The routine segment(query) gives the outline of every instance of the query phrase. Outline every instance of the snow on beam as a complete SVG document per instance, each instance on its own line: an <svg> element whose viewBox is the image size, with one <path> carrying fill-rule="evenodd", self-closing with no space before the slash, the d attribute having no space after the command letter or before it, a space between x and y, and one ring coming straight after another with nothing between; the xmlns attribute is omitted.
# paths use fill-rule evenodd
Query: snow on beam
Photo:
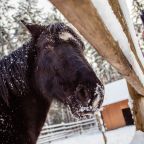
<svg viewBox="0 0 144 144"><path fill-rule="evenodd" d="M144 58L142 54L142 50L141 52L139 44L138 42L138 39L136 35L136 33L134 29L134 26L131 19L130 20L130 15L128 11L127 4L126 6L126 1L124 0L118 0L124 15L126 22L128 26L129 31L131 34L132 39L136 50L136 52L142 64L142 65L144 69Z"/></svg>
<svg viewBox="0 0 144 144"><path fill-rule="evenodd" d="M144 57L143 59L142 53L138 44L138 40L136 36L134 28L130 18L129 12L126 5L125 0L109 0L110 6L111 4L112 9L117 17L123 29L123 30L127 37L130 44L130 47L134 54L136 59L138 62L143 72L144 72ZM137 130L141 130L144 131L144 97L139 96L135 90L128 84L129 94L130 92L131 97L133 100L133 107L132 107L134 115L133 115L134 117Z"/></svg>
<svg viewBox="0 0 144 144"><path fill-rule="evenodd" d="M144 74L144 58L142 54L142 52L140 48L134 27L134 26L130 17L129 11L127 7L126 1L124 0L108 0L110 5L111 5L112 9L114 12L114 13L117 17L123 29L123 30L127 37L130 44L130 47L134 54L136 59L139 64L141 69L142 69L142 70Z"/></svg>
<svg viewBox="0 0 144 144"><path fill-rule="evenodd" d="M112 33L105 23L104 25L104 19L108 19L108 21L111 17L111 15L110 16L108 15L104 16L103 21L102 18L98 15L100 15L100 11L97 7L95 2L93 3L89 0L83 0L82 2L78 0L58 0L60 1L54 0L50 0L64 15L79 31L93 46L95 48L96 48L100 55L101 55L115 67L127 80L136 90L139 94L144 95L144 85L143 87L144 81L142 74L143 74L140 68L137 64L137 61L134 61L134 63L130 63L134 57L134 55L130 54L128 54L132 52L128 49L121 49L122 46L125 47L125 43L128 48L130 44L128 44L126 39L121 39L122 42L119 42L114 36L114 39ZM106 15L109 10L111 14L112 13L112 18L114 14L110 11L113 11L111 10L109 5L105 7L104 5L100 8ZM111 29L115 34L121 32L122 32L122 28L115 29L113 23L111 23ZM134 64L138 66L137 67L138 70L136 74L133 67L131 66ZM107 1L103 0L102 2L103 4ZM127 61L126 57L131 57ZM101 3L101 0L97 1L97 2ZM126 37L123 33L122 37ZM125 55L122 53L126 53Z"/></svg>
<svg viewBox="0 0 144 144"><path fill-rule="evenodd" d="M97 9L100 16L102 20L111 34L115 41L117 41L120 48L127 59L133 68L135 72L139 78L141 82L143 85L144 87L144 74L140 67L140 66L135 57L135 55L131 49L130 44L128 40L127 36L123 30L123 28L121 24L113 11L108 1L109 0L92 0L93 3L96 8ZM103 10L104 8L105 10L105 11ZM107 18L108 16L108 20Z"/></svg>

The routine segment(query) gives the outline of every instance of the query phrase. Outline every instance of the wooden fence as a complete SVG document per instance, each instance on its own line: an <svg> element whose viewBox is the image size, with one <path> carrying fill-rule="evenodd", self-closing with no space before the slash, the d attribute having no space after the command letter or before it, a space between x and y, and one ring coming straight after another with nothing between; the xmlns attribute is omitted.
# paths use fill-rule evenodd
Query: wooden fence
<svg viewBox="0 0 144 144"><path fill-rule="evenodd" d="M45 125L42 130L38 140L37 144L46 144L51 142L54 141L61 139L63 139L76 135L84 133L93 132L91 131L96 132L98 132L99 131L97 123L95 118L91 118L93 119L89 119L75 122L69 123L65 123L54 125L49 126L45 124Z"/></svg>

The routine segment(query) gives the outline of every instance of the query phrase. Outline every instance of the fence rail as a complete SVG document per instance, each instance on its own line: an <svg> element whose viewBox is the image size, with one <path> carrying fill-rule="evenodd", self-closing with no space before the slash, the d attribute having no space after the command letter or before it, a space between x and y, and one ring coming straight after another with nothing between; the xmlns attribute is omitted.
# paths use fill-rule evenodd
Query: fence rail
<svg viewBox="0 0 144 144"><path fill-rule="evenodd" d="M46 144L59 139L62 139L70 137L74 135L85 133L89 131L99 131L98 128L98 126L95 118L91 118L93 119L89 119L75 122L67 123L65 123L54 125L49 126L45 125L42 130L38 140L37 144Z"/></svg>

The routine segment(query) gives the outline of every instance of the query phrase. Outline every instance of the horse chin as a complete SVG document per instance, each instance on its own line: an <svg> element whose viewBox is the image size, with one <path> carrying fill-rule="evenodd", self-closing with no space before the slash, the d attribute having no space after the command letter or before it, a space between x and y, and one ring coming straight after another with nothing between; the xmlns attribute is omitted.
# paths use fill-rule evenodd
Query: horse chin
<svg viewBox="0 0 144 144"><path fill-rule="evenodd" d="M70 101L72 102L68 104L69 108L70 108L71 112L75 118L81 119L85 118L89 118L93 117L96 112L99 111L100 107L102 103L102 99L101 101L100 97L98 97L93 100L91 100L91 105L87 106L83 106L82 103L77 102L79 101L74 100Z"/></svg>
<svg viewBox="0 0 144 144"><path fill-rule="evenodd" d="M80 119L85 118L89 118L93 117L94 113L95 112L89 109L91 108L87 107L82 107L80 108L75 108L75 110L71 109L71 111L74 117ZM87 110L86 111L86 109L87 109Z"/></svg>
<svg viewBox="0 0 144 144"><path fill-rule="evenodd" d="M72 104L70 104L68 105L71 111L72 115L76 118L80 119L85 118L89 118L93 116L94 115L94 111L92 107L92 106L87 107L83 106L82 105L82 104L77 103L73 101Z"/></svg>
<svg viewBox="0 0 144 144"><path fill-rule="evenodd" d="M81 101L79 97L79 94L81 94L78 88L80 87L78 87L75 91L75 92L70 95L66 98L66 103L69 107L73 116L80 119L83 118L88 118L94 116L95 112L99 111L100 108L102 104L104 96L104 94L101 87L97 87L96 90L96 92L92 92L95 94L92 96L89 95L91 94L86 93L89 98L88 100L86 97L85 101Z"/></svg>

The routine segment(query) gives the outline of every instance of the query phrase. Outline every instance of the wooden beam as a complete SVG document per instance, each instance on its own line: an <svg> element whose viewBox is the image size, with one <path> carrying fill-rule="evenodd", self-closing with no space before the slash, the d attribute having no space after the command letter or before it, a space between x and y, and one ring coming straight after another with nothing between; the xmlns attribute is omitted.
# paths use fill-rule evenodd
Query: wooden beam
<svg viewBox="0 0 144 144"><path fill-rule="evenodd" d="M144 88L142 84L132 68L128 61L123 54L118 44L113 38L105 26L97 12L97 11L90 0L50 0L63 14L79 31L89 42L98 52L103 57L117 69L119 73L121 73L134 88L139 94L144 95Z"/></svg>
<svg viewBox="0 0 144 144"><path fill-rule="evenodd" d="M143 97L135 91L131 85L127 84L128 86L129 92L131 96L131 97L133 100L133 108L132 108L133 110L135 123L137 130L141 130L144 131L144 97ZM140 66L144 74L144 70L142 65L139 59L133 43L131 35L130 35L128 27L122 11L119 4L118 0L109 0L109 2L113 10L119 21L120 22L124 32L126 35L130 44L130 47L134 54L136 58L136 59Z"/></svg>
<svg viewBox="0 0 144 144"><path fill-rule="evenodd" d="M123 29L123 30L127 37L130 45L130 47L134 54L137 61L140 66L140 67L143 72L144 75L144 67L143 67L141 62L140 61L135 48L132 38L130 33L125 19L119 3L118 0L109 0L109 4L111 5L113 11L117 17Z"/></svg>

